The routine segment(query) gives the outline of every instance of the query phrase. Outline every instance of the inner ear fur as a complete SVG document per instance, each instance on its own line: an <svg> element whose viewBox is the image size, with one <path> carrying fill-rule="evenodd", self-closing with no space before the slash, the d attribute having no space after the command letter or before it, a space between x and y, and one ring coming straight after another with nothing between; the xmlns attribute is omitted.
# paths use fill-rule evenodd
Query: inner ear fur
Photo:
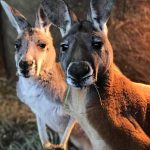
<svg viewBox="0 0 150 150"><path fill-rule="evenodd" d="M42 6L41 5L38 9L37 14L36 12L36 16L35 27L42 28L49 28L51 24L47 16L44 11Z"/></svg>
<svg viewBox="0 0 150 150"><path fill-rule="evenodd" d="M60 31L63 38L69 31L73 23L76 19L75 15L71 12L67 4L62 0L42 0L41 4L47 16L50 21L51 22L60 29Z"/></svg>
<svg viewBox="0 0 150 150"><path fill-rule="evenodd" d="M90 3L90 7L87 17L88 20L92 22L94 26L98 31L102 30L102 31L106 30L107 27L106 26L107 22L109 18L113 7L115 3L115 0L91 0Z"/></svg>

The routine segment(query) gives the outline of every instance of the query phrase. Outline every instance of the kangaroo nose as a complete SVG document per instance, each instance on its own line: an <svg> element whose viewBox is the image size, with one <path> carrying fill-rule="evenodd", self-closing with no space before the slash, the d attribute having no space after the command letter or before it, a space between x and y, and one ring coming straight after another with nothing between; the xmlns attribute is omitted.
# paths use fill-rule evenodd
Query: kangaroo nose
<svg viewBox="0 0 150 150"><path fill-rule="evenodd" d="M74 62L76 63L72 63L68 69L68 75L78 80L79 80L88 76L89 74L90 76L90 72L91 70L89 64L85 62L78 62L80 63Z"/></svg>
<svg viewBox="0 0 150 150"><path fill-rule="evenodd" d="M21 61L20 60L19 67L23 69L27 69L33 65L33 61Z"/></svg>

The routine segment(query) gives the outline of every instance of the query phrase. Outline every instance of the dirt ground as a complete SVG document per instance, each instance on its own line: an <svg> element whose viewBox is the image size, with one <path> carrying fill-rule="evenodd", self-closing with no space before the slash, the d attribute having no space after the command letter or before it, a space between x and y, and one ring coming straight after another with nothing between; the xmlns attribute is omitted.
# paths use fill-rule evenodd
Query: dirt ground
<svg viewBox="0 0 150 150"><path fill-rule="evenodd" d="M109 37L113 47L114 51L114 59L116 63L125 75L134 81L146 83L150 84L150 0L123 0L121 1L117 0L117 4L111 18L109 22ZM17 99L15 89L15 84L13 79L9 81L4 77L4 70L0 72L0 150L43 150L38 136L35 118L29 109ZM83 9L87 11L88 1L84 1L84 5L80 0L68 0L71 5L78 16L84 16ZM48 132L50 133L50 139L55 143L59 142L57 135L52 132ZM75 148L71 146L69 150L73 150Z"/></svg>

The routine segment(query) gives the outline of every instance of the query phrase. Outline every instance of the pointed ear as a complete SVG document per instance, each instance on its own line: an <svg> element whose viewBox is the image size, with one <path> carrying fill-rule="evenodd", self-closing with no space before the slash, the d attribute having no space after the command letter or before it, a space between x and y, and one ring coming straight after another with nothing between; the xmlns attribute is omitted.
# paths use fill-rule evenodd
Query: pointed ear
<svg viewBox="0 0 150 150"><path fill-rule="evenodd" d="M107 29L106 24L109 18L113 7L115 2L115 0L91 0L90 3L90 9L88 15L88 20L92 22L93 23L95 28L99 31L101 30L105 31L106 27Z"/></svg>
<svg viewBox="0 0 150 150"><path fill-rule="evenodd" d="M43 9L42 6L40 6L37 12L36 17L35 27L42 29L46 32L49 32L49 28L51 24Z"/></svg>
<svg viewBox="0 0 150 150"><path fill-rule="evenodd" d="M5 1L1 0L0 2L8 17L10 22L11 22L12 26L17 30L18 34L20 34L25 30L31 27L29 23L27 22L25 17L17 10L14 8L9 6Z"/></svg>
<svg viewBox="0 0 150 150"><path fill-rule="evenodd" d="M42 0L41 4L47 16L50 21L51 22L60 29L60 31L63 38L69 31L73 23L74 19L74 18L67 5L63 0Z"/></svg>

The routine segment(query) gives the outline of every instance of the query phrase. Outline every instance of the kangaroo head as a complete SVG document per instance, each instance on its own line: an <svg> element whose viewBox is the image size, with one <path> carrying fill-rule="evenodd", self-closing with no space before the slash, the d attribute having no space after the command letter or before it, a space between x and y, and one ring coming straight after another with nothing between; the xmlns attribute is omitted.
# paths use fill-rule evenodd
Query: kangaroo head
<svg viewBox="0 0 150 150"><path fill-rule="evenodd" d="M63 38L62 39L59 50L60 54L60 60L66 75L66 79L68 84L75 87L85 87L90 85L97 81L99 77L103 75L109 68L113 60L113 54L112 49L107 37L107 28L106 24L111 12L113 4L114 4L114 0L91 0L90 4L90 8L86 20L80 21L74 20L67 6L63 0L54 0L56 1L48 0L43 0L42 3L43 8L48 17L50 21L60 29Z"/></svg>
<svg viewBox="0 0 150 150"><path fill-rule="evenodd" d="M5 1L1 1L1 3L13 27L17 30L18 36L15 42L15 58L18 75L28 78L28 77L39 76L41 72L41 71L49 69L52 67L56 57L55 50L53 46L53 43L51 35L49 31L50 24L48 20L41 7L39 9L37 13L36 18L35 26L33 27L29 24L25 17L17 10L12 7L9 6Z"/></svg>

